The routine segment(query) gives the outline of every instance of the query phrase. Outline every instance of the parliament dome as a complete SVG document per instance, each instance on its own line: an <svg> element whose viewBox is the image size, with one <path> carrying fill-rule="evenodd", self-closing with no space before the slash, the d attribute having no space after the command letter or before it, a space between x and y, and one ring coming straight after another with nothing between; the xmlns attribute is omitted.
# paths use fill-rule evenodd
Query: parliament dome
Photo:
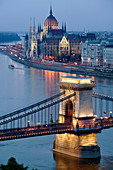
<svg viewBox="0 0 113 170"><path fill-rule="evenodd" d="M44 23L44 30L48 30L48 28L51 29L59 29L58 22L54 16L52 14L52 8L50 8L50 14L47 18Z"/></svg>

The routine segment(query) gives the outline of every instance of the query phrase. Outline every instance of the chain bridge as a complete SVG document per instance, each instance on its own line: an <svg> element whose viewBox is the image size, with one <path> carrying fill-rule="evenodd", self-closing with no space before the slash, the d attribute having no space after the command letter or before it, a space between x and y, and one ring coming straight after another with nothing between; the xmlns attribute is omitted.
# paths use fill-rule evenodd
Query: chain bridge
<svg viewBox="0 0 113 170"><path fill-rule="evenodd" d="M85 117L78 121L76 126L75 126L70 122L59 123L58 121L59 105L63 105L65 100L67 100L76 95L76 92L73 93L64 97L61 96L65 94L65 91L62 92L39 102L20 109L16 111L7 114L0 117L0 141L9 140L20 138L23 138L37 136L54 134L59 133L59 134L64 133L80 134L87 133L87 134L92 133L92 132L97 133L106 128L109 128L113 126L113 119L112 115L113 107L113 97L111 97L95 93L92 94L93 107L94 113L95 114L93 118L94 122L92 123L88 122L86 117L85 119ZM97 114L96 110L96 105L99 104L99 109ZM106 108L103 108L103 102L107 103L105 104ZM67 118L71 116L66 115L64 116Z"/></svg>
<svg viewBox="0 0 113 170"><path fill-rule="evenodd" d="M93 88L97 85L89 78L71 77L62 77L61 82L57 83L60 88L60 93L41 101L7 114L0 117L0 141L11 140L15 139L32 137L39 136L47 135L56 134L56 138L53 144L53 151L62 153L81 158L96 158L100 157L100 148L97 143L97 138L96 134L101 132L104 129L108 128L113 127L113 119L112 115L113 109L113 97L108 96L100 94L94 93Z"/></svg>

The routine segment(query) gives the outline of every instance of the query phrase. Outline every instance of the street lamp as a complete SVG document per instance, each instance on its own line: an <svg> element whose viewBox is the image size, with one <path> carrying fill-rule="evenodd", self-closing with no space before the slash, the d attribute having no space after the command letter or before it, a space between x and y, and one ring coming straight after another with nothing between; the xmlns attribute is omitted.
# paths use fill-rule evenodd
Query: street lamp
<svg viewBox="0 0 113 170"><path fill-rule="evenodd" d="M28 124L28 127L31 125L29 124L30 122L30 120L27 120Z"/></svg>
<svg viewBox="0 0 113 170"><path fill-rule="evenodd" d="M40 122L36 123L39 125L40 125Z"/></svg>
<svg viewBox="0 0 113 170"><path fill-rule="evenodd" d="M90 58L88 58L88 65L90 65Z"/></svg>
<svg viewBox="0 0 113 170"><path fill-rule="evenodd" d="M112 117L112 111L110 111L110 117Z"/></svg>
<svg viewBox="0 0 113 170"><path fill-rule="evenodd" d="M37 123L39 129L40 126L40 122Z"/></svg>

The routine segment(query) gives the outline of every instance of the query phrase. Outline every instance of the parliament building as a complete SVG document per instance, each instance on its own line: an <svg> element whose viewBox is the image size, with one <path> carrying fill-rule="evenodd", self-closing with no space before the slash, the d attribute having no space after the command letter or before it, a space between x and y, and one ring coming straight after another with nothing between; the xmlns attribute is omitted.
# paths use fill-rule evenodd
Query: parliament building
<svg viewBox="0 0 113 170"><path fill-rule="evenodd" d="M46 19L43 26L43 28L42 30L40 23L38 26L38 30L36 30L35 20L34 18L33 25L31 20L29 34L25 36L24 47L24 56L25 56L34 60L40 57L41 58L47 60L52 60L62 62L66 62L71 61L73 62L77 60L79 61L81 57L81 42L87 39L87 38L79 36L81 35L76 35L73 33L71 34L67 33L66 28L66 23L64 24L62 24L62 28L60 30L59 25L57 19L53 16L52 7L50 7L50 13L48 17ZM91 34L90 38L92 36Z"/></svg>

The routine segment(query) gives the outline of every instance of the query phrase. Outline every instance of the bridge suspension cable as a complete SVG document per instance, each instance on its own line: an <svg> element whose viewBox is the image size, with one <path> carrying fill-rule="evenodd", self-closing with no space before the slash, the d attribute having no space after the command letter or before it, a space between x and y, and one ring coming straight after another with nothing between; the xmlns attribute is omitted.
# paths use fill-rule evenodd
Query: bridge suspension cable
<svg viewBox="0 0 113 170"><path fill-rule="evenodd" d="M22 113L24 112L20 112L23 114L13 115L13 117L10 113L10 117L7 119L2 119L4 120L0 121L0 125L9 124L7 123L11 122L11 129L12 127L12 122L16 121L17 119L18 121L18 128L19 126L19 118L21 121L21 126L22 124L22 118L27 117L28 120L26 121L29 121L29 116L31 115L32 117L33 113L36 118L35 112L36 114L37 112L40 113L41 111L41 114L39 115L38 113L38 118L40 116L41 122L41 123L45 123L43 122L47 121L49 125L50 117L50 107L54 106L55 105L61 103L59 102L63 102L63 101L68 99L75 95L75 93L73 93L69 95L51 102L40 107L38 105L38 108L36 108L33 110L26 112ZM48 113L44 113L47 114L48 114L48 121L46 120L47 116L45 116L45 121L43 121L43 110L46 110L48 107ZM56 109L55 108L54 118L56 123ZM30 118L32 119L31 122L33 122L33 117ZM65 92L61 93L64 94L64 93ZM48 101L50 101L49 99ZM56 108L56 106L54 107ZM53 116L52 114L51 116ZM38 119L39 121L39 118Z"/></svg>
<svg viewBox="0 0 113 170"><path fill-rule="evenodd" d="M96 93L93 93L92 96L93 97L105 100L112 101L113 101L113 97L108 96Z"/></svg>
<svg viewBox="0 0 113 170"><path fill-rule="evenodd" d="M28 106L18 110L2 116L1 115L0 120L7 118L11 116L17 115L22 112L26 112L26 111L38 106L38 107L43 104L52 100L59 97L64 94L65 94L65 91L64 91L60 93L50 97L44 100L34 104Z"/></svg>

